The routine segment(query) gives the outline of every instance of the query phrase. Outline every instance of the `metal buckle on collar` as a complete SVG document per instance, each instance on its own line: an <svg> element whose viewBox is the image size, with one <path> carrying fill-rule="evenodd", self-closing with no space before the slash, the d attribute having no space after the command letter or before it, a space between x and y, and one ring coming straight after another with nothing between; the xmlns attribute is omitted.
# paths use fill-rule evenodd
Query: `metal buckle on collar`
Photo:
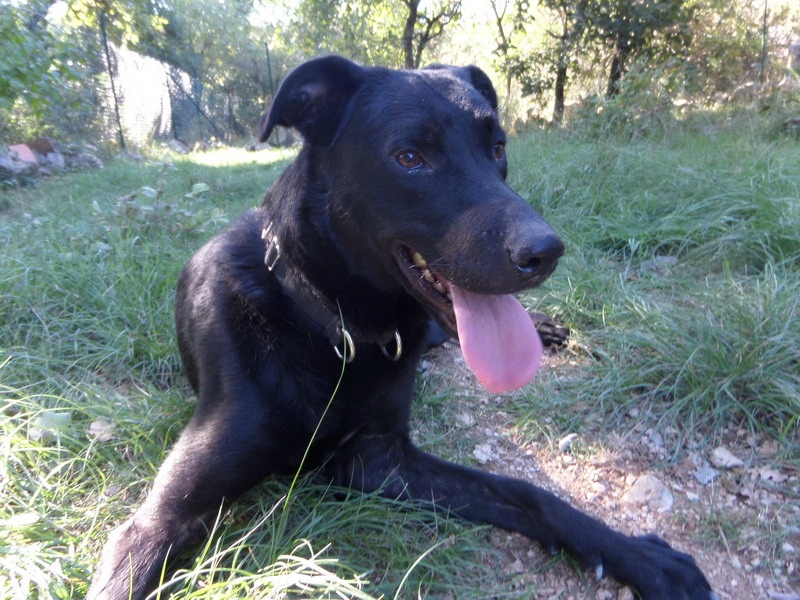
<svg viewBox="0 0 800 600"><path fill-rule="evenodd" d="M269 243L265 254L264 263L269 271L273 271L281 255L280 252L280 248L277 236L269 235L273 224L271 221L262 231L261 238Z"/></svg>
<svg viewBox="0 0 800 600"><path fill-rule="evenodd" d="M387 349L388 344L380 346L382 352L385 357L395 363L401 357L402 353L402 341L399 333L396 328L394 332L395 350L394 354L390 354L390 353Z"/></svg>
<svg viewBox="0 0 800 600"><path fill-rule="evenodd" d="M356 352L355 342L352 334L344 327L341 309L336 301L338 311L331 309L321 293L312 288L300 273L293 274L286 268L275 270L281 257L280 246L278 236L272 233L274 223L271 221L262 228L261 237L266 244L264 263L269 271L274 272L284 291L300 309L313 320L324 327L327 336L337 357L347 363L353 362ZM356 331L360 341L378 344L385 358L394 362L398 361L402 354L402 339L396 327L393 333L395 347L392 353L387 347L392 343L391 335L382 334L377 341L373 336L362 336Z"/></svg>
<svg viewBox="0 0 800 600"><path fill-rule="evenodd" d="M345 351L340 350L339 346L335 344L333 346L334 351L340 360L345 360L346 363L351 363L355 357L355 344L349 332L345 328L340 329L342 340L342 345Z"/></svg>

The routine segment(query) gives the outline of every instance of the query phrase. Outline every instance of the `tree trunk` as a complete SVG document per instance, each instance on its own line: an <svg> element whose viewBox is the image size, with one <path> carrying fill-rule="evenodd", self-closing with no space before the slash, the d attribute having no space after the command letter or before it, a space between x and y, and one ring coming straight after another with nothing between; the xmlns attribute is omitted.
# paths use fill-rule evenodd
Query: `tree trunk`
<svg viewBox="0 0 800 600"><path fill-rule="evenodd" d="M404 0L409 12L406 21L402 40L403 44L404 58L405 63L404 65L406 69L413 69L415 65L413 44L414 32L418 16L418 9L420 0Z"/></svg>
<svg viewBox="0 0 800 600"><path fill-rule="evenodd" d="M615 50L612 59L606 96L610 99L619 93L619 83L624 72L624 62L630 52L630 48L618 38L615 46Z"/></svg>
<svg viewBox="0 0 800 600"><path fill-rule="evenodd" d="M580 39L580 26L579 21L570 22L569 13L564 12L561 14L562 20L562 33L559 39L558 54L558 64L556 68L556 77L554 85L554 105L552 122L557 125L562 124L565 111L565 93L568 77L568 70L571 54L573 50L573 39Z"/></svg>
<svg viewBox="0 0 800 600"><path fill-rule="evenodd" d="M502 11L498 11L497 0L489 0L495 17L495 21L500 41L497 48L497 52L501 55L503 65L508 66L508 53L510 46L510 34L506 35L505 29L503 25L503 20L505 16L505 6ZM507 102L510 98L512 82L512 75L508 69L504 67L505 77L505 98Z"/></svg>
<svg viewBox="0 0 800 600"><path fill-rule="evenodd" d="M122 150L126 150L126 146L122 128L119 107L119 101L114 80L114 75L111 60L111 55L108 42L106 27L106 18L104 10L99 10L99 22L102 42L106 60L108 74L112 93L115 117L116 118L118 142Z"/></svg>
<svg viewBox="0 0 800 600"><path fill-rule="evenodd" d="M565 109L565 90L567 79L567 62L563 58L559 62L556 73L554 92L555 97L553 113L553 123L557 124L561 124L563 120Z"/></svg>
<svg viewBox="0 0 800 600"><path fill-rule="evenodd" d="M422 54L428 43L424 39L420 39L420 40L415 53L414 56L413 64L411 68L415 69L419 69L421 65L421 60Z"/></svg>

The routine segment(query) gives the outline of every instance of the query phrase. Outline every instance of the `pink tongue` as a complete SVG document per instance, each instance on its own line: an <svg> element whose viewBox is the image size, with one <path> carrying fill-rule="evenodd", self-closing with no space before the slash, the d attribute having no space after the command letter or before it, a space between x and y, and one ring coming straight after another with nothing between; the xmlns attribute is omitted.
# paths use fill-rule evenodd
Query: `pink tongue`
<svg viewBox="0 0 800 600"><path fill-rule="evenodd" d="M486 389L493 393L498 393L519 388L528 383L538 371L543 351L542 342L529 315L516 298L510 295L482 295L469 292L452 285L451 290L461 348L466 362Z"/></svg>

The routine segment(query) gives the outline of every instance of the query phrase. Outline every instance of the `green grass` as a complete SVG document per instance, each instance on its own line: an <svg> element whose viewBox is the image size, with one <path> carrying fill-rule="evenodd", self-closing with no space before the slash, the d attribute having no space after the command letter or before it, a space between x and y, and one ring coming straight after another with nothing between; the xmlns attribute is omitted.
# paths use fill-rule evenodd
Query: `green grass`
<svg viewBox="0 0 800 600"><path fill-rule="evenodd" d="M531 300L539 309L560 316L574 329L579 351L591 355L578 376L572 373L549 388L548 400L597 406L604 415L620 416L636 405L657 421L679 422L686 437L695 435L698 427L713 440L724 425L738 424L785 439L796 440L800 410L800 276L800 147L793 141L770 142L754 136L743 139L732 130L710 137L691 132L675 132L664 140L627 142L534 136L522 141L513 183L538 205L566 239L567 253L544 293L538 291ZM656 274L647 266L658 256L671 256L677 263ZM536 178L527 165L536 165Z"/></svg>
<svg viewBox="0 0 800 600"><path fill-rule="evenodd" d="M510 143L512 185L544 213L564 237L568 252L553 277L525 301L568 322L573 334L570 369L544 373L532 387L512 397L502 409L516 416L521 433L537 439L558 437L601 415L609 426L619 426L635 406L649 426L678 428L674 455L721 437L728 426L744 427L779 439L784 458L797 464L798 418L800 414L800 264L800 145L724 129L710 136L688 128L672 130L659 140L591 140L567 133L529 133ZM105 535L139 503L169 447L192 412L194 398L181 374L172 319L175 280L187 257L240 211L261 201L263 191L291 158L291 154L220 151L167 162L111 160L104 169L52 177L25 188L0 192L0 449L0 598L81 598ZM315 483L266 482L225 515L205 546L183 558L169 591L179 598L295 595L302 597L510 597L516 594L488 530L435 516L373 496L356 496L343 503ZM424 397L416 416L429 436L425 448L467 462L472 447L452 438L447 396L421 385ZM678 263L656 274L646 266L659 255L674 256ZM100 423L113 425L109 439L92 435Z"/></svg>

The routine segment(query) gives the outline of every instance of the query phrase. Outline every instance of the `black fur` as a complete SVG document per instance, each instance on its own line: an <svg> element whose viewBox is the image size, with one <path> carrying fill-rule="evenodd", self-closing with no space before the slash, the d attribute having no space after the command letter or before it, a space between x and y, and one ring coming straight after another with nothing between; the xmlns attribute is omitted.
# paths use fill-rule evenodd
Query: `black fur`
<svg viewBox="0 0 800 600"><path fill-rule="evenodd" d="M362 67L336 56L307 62L287 77L262 125L261 140L266 139L275 125L293 126L306 140L298 158L278 179L259 208L250 211L199 251L186 266L178 285L176 315L180 351L198 402L195 413L164 463L144 504L110 536L88 596L93 599L143 598L155 584L165 561L198 538L219 509L268 476L295 473L310 446L305 468L315 469L336 485L414 499L474 520L522 533L552 549L567 547L592 567L633 585L646 600L709 600L714 594L690 556L674 551L656 536L629 537L614 531L532 484L452 464L423 452L409 442L409 415L418 361L429 344L432 318L451 335L454 321L447 304L407 274L410 253L417 250L438 274L456 286L481 294L508 294L538 285L553 271L564 246L548 224L506 184L505 137L497 118L497 96L487 76L476 68L435 67L417 72ZM331 317L355 335L355 359L345 366L343 379L326 415L322 417L343 367L338 353L352 354L337 327L328 327ZM395 330L402 342L402 354L396 359Z"/></svg>

